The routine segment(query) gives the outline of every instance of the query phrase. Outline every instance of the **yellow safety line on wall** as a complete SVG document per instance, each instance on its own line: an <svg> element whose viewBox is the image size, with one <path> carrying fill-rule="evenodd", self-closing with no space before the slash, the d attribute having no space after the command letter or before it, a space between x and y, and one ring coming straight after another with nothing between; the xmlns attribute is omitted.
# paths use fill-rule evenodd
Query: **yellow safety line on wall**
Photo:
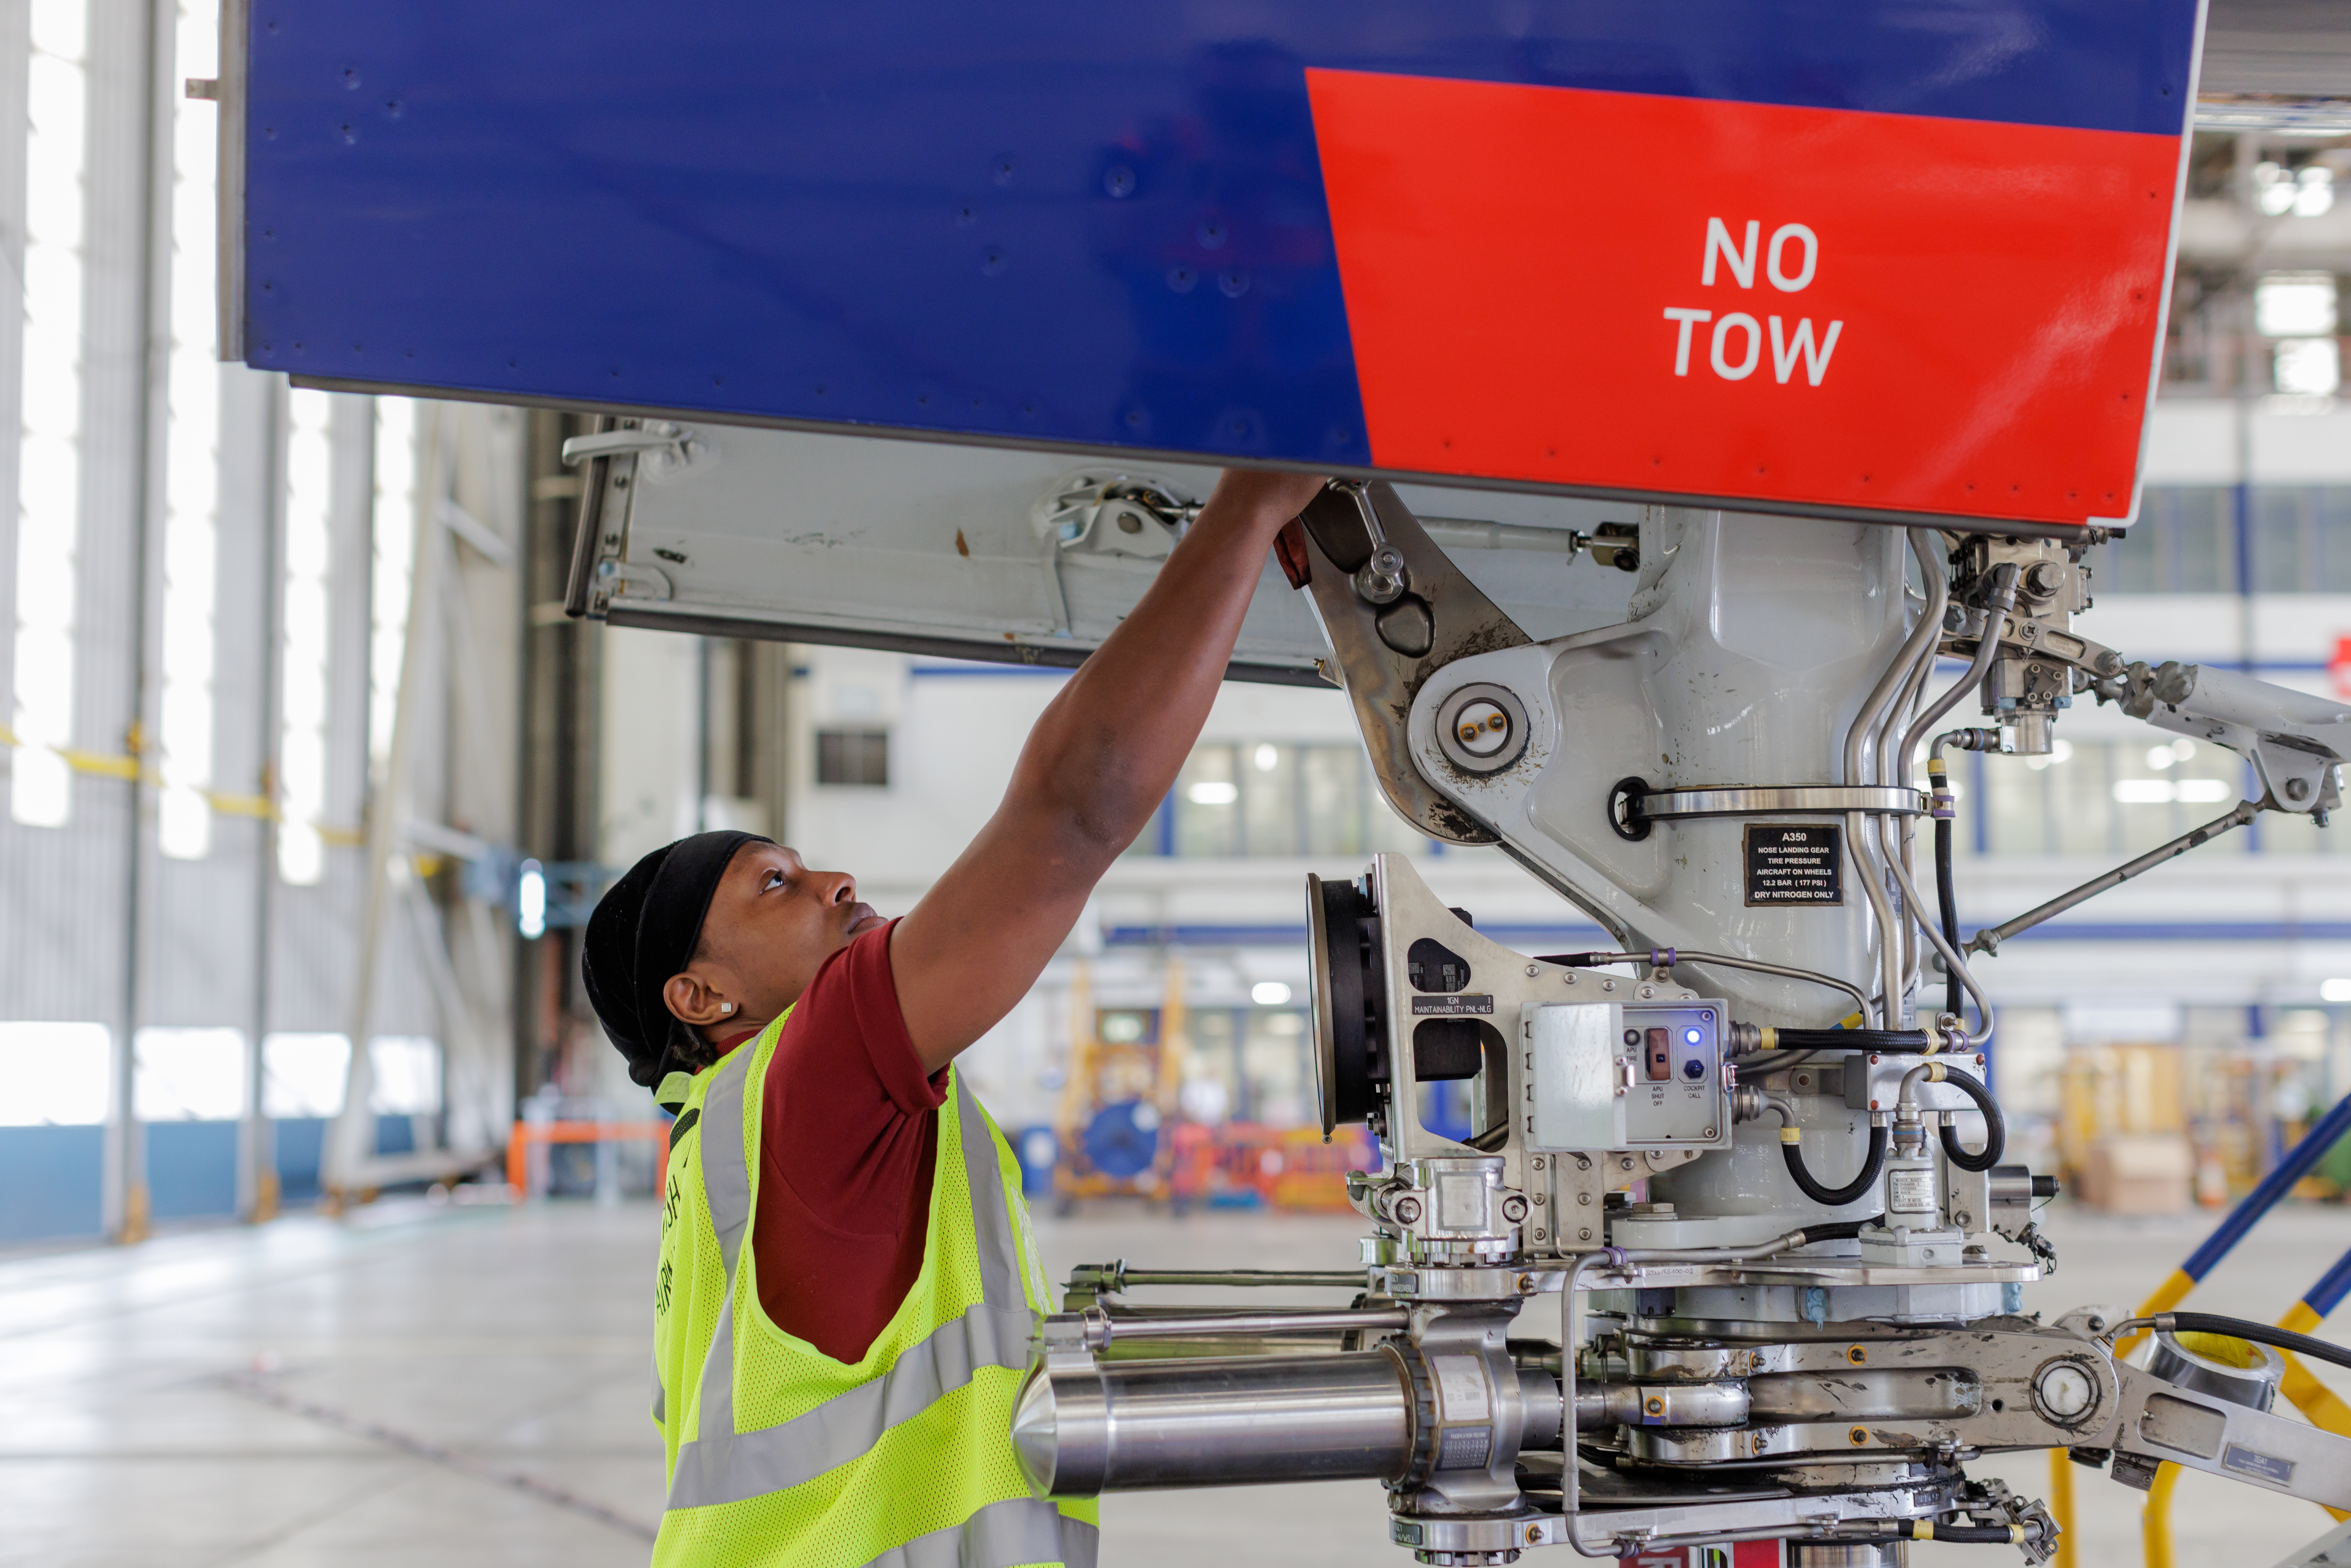
<svg viewBox="0 0 2351 1568"><path fill-rule="evenodd" d="M25 741L5 725L0 725L0 748L45 750L57 756L73 772L160 786L160 774L141 761L143 748L136 726L126 738L130 749L118 755ZM206 790L196 791L213 811L224 815L282 822L287 820L278 800L270 794ZM312 822L322 841L333 847L355 847L365 842L365 828ZM429 875L439 867L440 857L433 855L414 856L419 874Z"/></svg>

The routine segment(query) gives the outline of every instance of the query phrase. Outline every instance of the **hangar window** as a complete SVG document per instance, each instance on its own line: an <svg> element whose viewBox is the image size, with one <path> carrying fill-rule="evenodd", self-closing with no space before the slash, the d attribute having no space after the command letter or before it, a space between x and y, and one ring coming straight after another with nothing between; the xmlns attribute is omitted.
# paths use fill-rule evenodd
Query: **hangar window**
<svg viewBox="0 0 2351 1568"><path fill-rule="evenodd" d="M889 737L886 729L842 728L816 731L816 782L820 785L883 788L889 784Z"/></svg>
<svg viewBox="0 0 2351 1568"><path fill-rule="evenodd" d="M2261 592L2351 592L2351 485L2300 487L2259 487L2252 493L2252 549L2255 587Z"/></svg>
<svg viewBox="0 0 2351 1568"><path fill-rule="evenodd" d="M2124 538L2090 555L2094 591L2115 592L2225 593L2237 590L2236 547L2231 489L2225 486L2149 486L2143 498L2140 517Z"/></svg>
<svg viewBox="0 0 2351 1568"><path fill-rule="evenodd" d="M2019 856L2070 855L2103 859L2142 853L2220 816L2256 785L2239 756L2216 746L2149 732L2145 739L2071 741L2061 738L2045 757L1975 758L1982 809L1978 820L1985 853ZM2314 831L2310 842L2271 843L2271 821L2266 818L2255 831L2223 834L2198 852L2201 855L2230 855L2257 850L2322 852L2333 847L2332 833ZM1971 810L1963 797L1962 816Z"/></svg>
<svg viewBox="0 0 2351 1568"><path fill-rule="evenodd" d="M2241 570L2250 570L2253 591L2264 593L2351 592L2351 485L2257 486L2250 492L2244 567L2240 567L2235 502L2231 486L2149 486L2138 521L2123 538L2091 555L2095 590L2103 592L2234 593L2239 589Z"/></svg>
<svg viewBox="0 0 2351 1568"><path fill-rule="evenodd" d="M1133 852L1201 858L1264 857L1353 857L1381 851L1421 852L1430 841L1409 829L1382 798L1360 747L1344 743L1299 744L1259 741L1205 744L1195 748L1155 825L1139 838Z"/></svg>

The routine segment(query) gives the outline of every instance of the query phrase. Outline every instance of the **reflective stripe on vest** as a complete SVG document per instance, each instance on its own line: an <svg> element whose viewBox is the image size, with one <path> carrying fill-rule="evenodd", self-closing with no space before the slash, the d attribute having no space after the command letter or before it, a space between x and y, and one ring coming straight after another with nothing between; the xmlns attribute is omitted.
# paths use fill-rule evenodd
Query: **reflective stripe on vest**
<svg viewBox="0 0 2351 1568"><path fill-rule="evenodd" d="M734 1300L740 1250L751 1217L751 1189L741 1134L748 1050L730 1054L705 1095L701 1140L703 1182L725 1266L726 1291L700 1381L696 1437L680 1446L666 1506L672 1511L739 1502L800 1484L868 1453L889 1427L919 1415L947 1393L967 1385L981 1366L1027 1370L1034 1320L1020 1283L1018 1243L987 1122L957 1074L957 1120L981 1273L983 1300L896 1357L884 1374L777 1426L737 1433L734 1416ZM983 1508L963 1525L921 1537L875 1561L900 1568L967 1568L1057 1561L1080 1568L1055 1534L1043 1551L1028 1551L1037 1531L1061 1517L1050 1501L1032 1504L1043 1524L1028 1525L1029 1500L1011 1500ZM1082 1561L1092 1562L1092 1527L1071 1521L1071 1529L1087 1532ZM998 1540L1027 1553L995 1555ZM963 1542L987 1550L966 1555Z"/></svg>
<svg viewBox="0 0 2351 1568"><path fill-rule="evenodd" d="M987 1568L991 1566L1061 1562L1067 1568L1096 1568L1100 1532L1095 1526L1062 1515L1050 1500L1014 1498L985 1506L963 1524L922 1535L872 1560L865 1568Z"/></svg>

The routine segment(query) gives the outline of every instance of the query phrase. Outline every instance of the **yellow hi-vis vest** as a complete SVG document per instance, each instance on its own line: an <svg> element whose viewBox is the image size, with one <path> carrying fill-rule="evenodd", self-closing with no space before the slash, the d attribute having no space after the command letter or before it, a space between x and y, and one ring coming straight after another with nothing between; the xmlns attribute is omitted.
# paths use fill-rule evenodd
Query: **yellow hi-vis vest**
<svg viewBox="0 0 2351 1568"><path fill-rule="evenodd" d="M694 1081L672 1134L655 1299L656 1421L664 1435L669 1490L653 1559L655 1568L1094 1568L1098 1541L1094 1505L1035 1500L1016 1463L1008 1429L1039 1312L1051 1310L1019 1194L1019 1166L1006 1142L956 1074L940 1117L922 1271L862 1361L846 1365L782 1330L761 1309L750 1237L758 1197L764 1083L782 1019Z"/></svg>

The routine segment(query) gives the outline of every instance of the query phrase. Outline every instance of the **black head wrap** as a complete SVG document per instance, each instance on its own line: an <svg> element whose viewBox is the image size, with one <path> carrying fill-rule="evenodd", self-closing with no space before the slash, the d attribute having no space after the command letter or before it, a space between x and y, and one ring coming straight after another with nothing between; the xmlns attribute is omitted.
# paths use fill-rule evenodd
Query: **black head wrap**
<svg viewBox="0 0 2351 1568"><path fill-rule="evenodd" d="M604 894L589 919L580 962L585 989L609 1036L628 1061L632 1081L651 1090L684 1063L674 1053L689 1029L670 1012L662 994L668 979L685 969L696 947L708 907L734 855L747 843L773 841L748 832L727 831L698 833L645 855Z"/></svg>

